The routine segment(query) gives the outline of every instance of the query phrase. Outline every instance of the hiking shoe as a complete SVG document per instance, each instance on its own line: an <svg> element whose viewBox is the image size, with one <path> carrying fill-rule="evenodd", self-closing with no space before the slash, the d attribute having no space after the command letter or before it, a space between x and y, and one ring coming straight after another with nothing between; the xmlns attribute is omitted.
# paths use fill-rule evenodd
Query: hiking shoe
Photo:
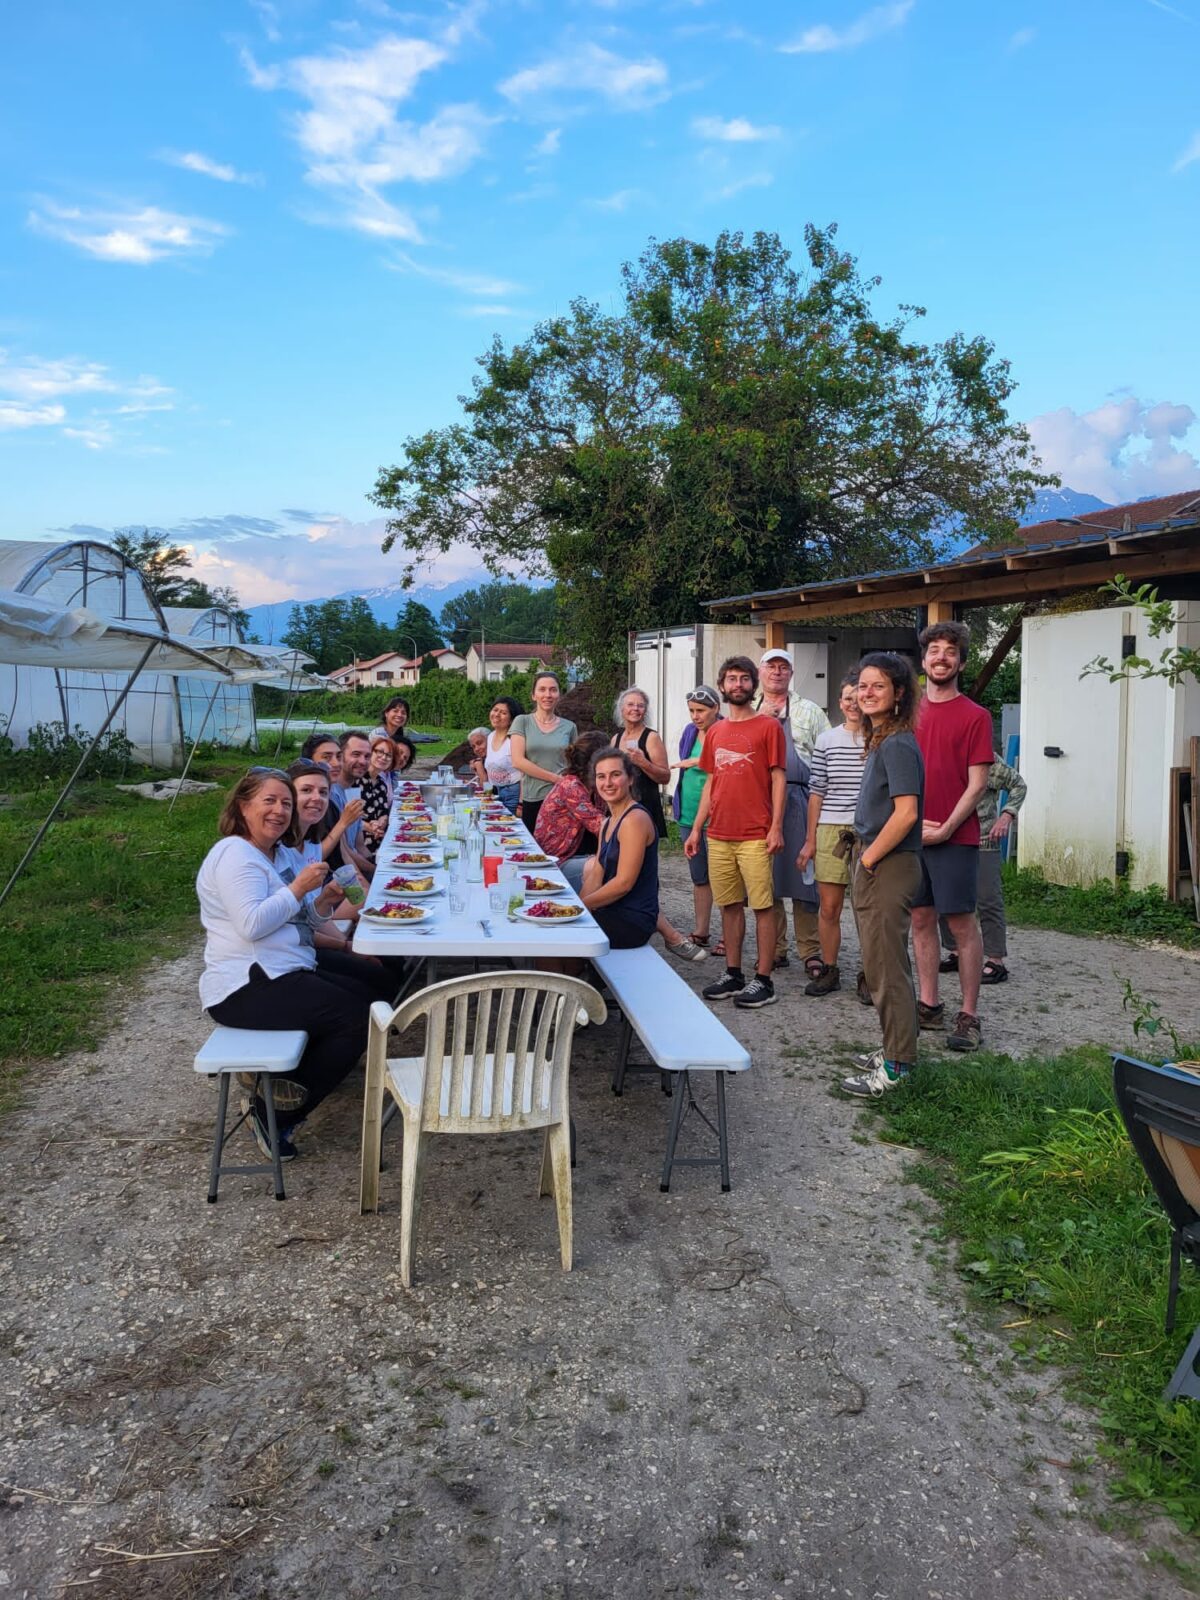
<svg viewBox="0 0 1200 1600"><path fill-rule="evenodd" d="M736 973L728 969L722 978L707 986L701 991L703 998L714 1001L725 1000L740 992L746 987L745 980L741 973Z"/></svg>
<svg viewBox="0 0 1200 1600"><path fill-rule="evenodd" d="M840 1087L845 1094L860 1098L878 1098L908 1079L910 1069L907 1064L887 1062L881 1049L868 1056L863 1072L843 1079Z"/></svg>
<svg viewBox="0 0 1200 1600"><path fill-rule="evenodd" d="M260 1151L267 1160L272 1160L272 1154L269 1130L264 1112L255 1104L251 1111L249 1120L255 1141ZM298 1153L291 1139L294 1129L277 1120L280 1161L289 1161L295 1159Z"/></svg>
<svg viewBox="0 0 1200 1600"><path fill-rule="evenodd" d="M956 952L944 952L939 963L939 972L945 974L950 973L954 973L958 971L958 956Z"/></svg>
<svg viewBox="0 0 1200 1600"><path fill-rule="evenodd" d="M856 992L859 1003L866 1007L873 1007L874 1003L866 979L864 971L860 970L857 975L856 984Z"/></svg>
<svg viewBox="0 0 1200 1600"><path fill-rule="evenodd" d="M806 996L824 996L840 989L840 973L837 964L823 965L819 973L815 975L805 987L804 992Z"/></svg>
<svg viewBox="0 0 1200 1600"><path fill-rule="evenodd" d="M947 1048L961 1052L967 1052L978 1048L982 1038L981 1026L978 1018L964 1011L960 1011L955 1017L953 1030L948 1036L946 1042Z"/></svg>
<svg viewBox="0 0 1200 1600"><path fill-rule="evenodd" d="M741 1009L759 1008L776 1003L777 997L771 979L757 973L742 990L734 996L734 1005Z"/></svg>
<svg viewBox="0 0 1200 1600"><path fill-rule="evenodd" d="M786 953L775 958L773 964L773 970L781 970L789 968L790 964L788 955Z"/></svg>
<svg viewBox="0 0 1200 1600"><path fill-rule="evenodd" d="M917 1006L919 1025L920 1029L933 1031L943 1029L945 1022L945 1007L943 1002L932 1006L918 1000Z"/></svg>
<svg viewBox="0 0 1200 1600"><path fill-rule="evenodd" d="M705 960L708 952L698 944L690 939L683 937L679 942L666 946L671 954L683 961L691 962Z"/></svg>

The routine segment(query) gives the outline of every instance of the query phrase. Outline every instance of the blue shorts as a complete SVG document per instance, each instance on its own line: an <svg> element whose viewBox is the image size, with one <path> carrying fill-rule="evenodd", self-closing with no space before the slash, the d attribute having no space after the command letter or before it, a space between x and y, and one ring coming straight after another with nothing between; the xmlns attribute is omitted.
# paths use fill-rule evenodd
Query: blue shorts
<svg viewBox="0 0 1200 1600"><path fill-rule="evenodd" d="M979 850L975 845L947 843L942 845L924 846L920 854L922 863L922 881L913 901L913 907L934 907L940 916L975 913L977 902Z"/></svg>

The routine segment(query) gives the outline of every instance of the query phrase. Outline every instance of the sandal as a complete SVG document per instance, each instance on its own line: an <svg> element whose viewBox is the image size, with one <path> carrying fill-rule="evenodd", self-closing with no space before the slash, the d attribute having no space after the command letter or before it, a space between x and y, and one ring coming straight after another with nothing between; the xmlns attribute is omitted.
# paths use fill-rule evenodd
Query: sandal
<svg viewBox="0 0 1200 1600"><path fill-rule="evenodd" d="M709 944L710 934L706 932L702 934L696 930L689 937L691 942L707 950Z"/></svg>
<svg viewBox="0 0 1200 1600"><path fill-rule="evenodd" d="M724 939L720 938L717 943L712 949L710 953L713 957L717 957L724 958L727 953Z"/></svg>
<svg viewBox="0 0 1200 1600"><path fill-rule="evenodd" d="M984 964L981 975L981 984L997 984L1007 981L1009 975L1006 967L1002 962L989 958Z"/></svg>
<svg viewBox="0 0 1200 1600"><path fill-rule="evenodd" d="M939 973L953 973L958 971L958 957L956 952L947 952L942 957L939 963Z"/></svg>

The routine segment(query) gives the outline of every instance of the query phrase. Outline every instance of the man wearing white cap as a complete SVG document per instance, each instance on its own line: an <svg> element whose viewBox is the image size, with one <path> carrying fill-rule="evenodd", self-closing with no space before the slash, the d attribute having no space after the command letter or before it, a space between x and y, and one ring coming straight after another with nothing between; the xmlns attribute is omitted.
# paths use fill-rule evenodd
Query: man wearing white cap
<svg viewBox="0 0 1200 1600"><path fill-rule="evenodd" d="M785 848L778 858L777 873L791 867L804 838L789 857L788 812L798 813L807 806L807 787L801 795L800 785L806 781L817 737L831 727L826 713L814 702L790 691L794 665L787 650L770 647L760 658L761 687L754 703L756 709L776 717L782 725L789 748L789 806L785 811ZM822 966L818 933L817 894L815 886L801 894L802 884L790 880L776 883L781 892L774 902L776 936L775 968L788 966L788 932L784 896L791 898L797 951L810 978L819 976ZM796 756L804 764L803 779L796 765ZM800 807L790 803L799 798Z"/></svg>

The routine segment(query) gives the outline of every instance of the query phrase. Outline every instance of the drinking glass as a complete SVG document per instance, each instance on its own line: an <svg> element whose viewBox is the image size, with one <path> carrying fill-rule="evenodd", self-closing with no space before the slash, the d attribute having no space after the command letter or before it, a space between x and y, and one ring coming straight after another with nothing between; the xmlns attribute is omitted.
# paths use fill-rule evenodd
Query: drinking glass
<svg viewBox="0 0 1200 1600"><path fill-rule="evenodd" d="M506 889L496 885L489 890L489 906L492 911L498 913L505 911L508 906L508 893Z"/></svg>
<svg viewBox="0 0 1200 1600"><path fill-rule="evenodd" d="M466 900L464 895L458 890L451 888L448 897L448 905L451 916L459 917L465 914L466 908Z"/></svg>

